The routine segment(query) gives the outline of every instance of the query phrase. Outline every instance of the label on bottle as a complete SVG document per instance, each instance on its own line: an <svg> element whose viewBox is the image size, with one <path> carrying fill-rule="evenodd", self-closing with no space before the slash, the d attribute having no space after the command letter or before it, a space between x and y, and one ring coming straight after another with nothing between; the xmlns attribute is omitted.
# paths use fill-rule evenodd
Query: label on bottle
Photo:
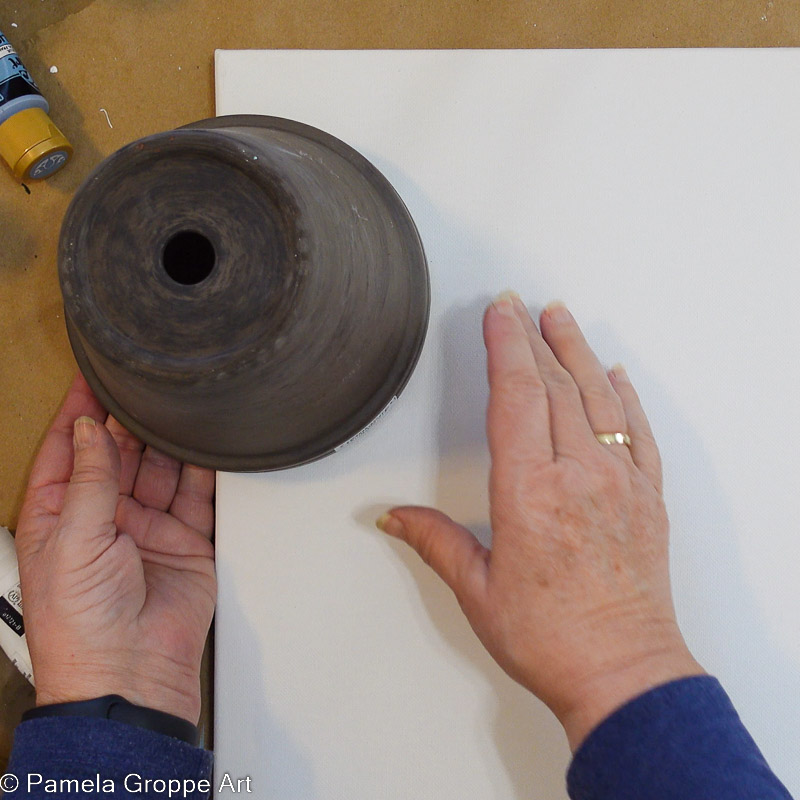
<svg viewBox="0 0 800 800"><path fill-rule="evenodd" d="M18 583L12 587L2 596L0 596L0 619L19 636L23 636L25 632L23 623L20 584Z"/></svg>
<svg viewBox="0 0 800 800"><path fill-rule="evenodd" d="M40 94L37 85L12 46L0 31L0 105L15 98L27 95Z"/></svg>
<svg viewBox="0 0 800 800"><path fill-rule="evenodd" d="M18 580L17 583L7 590L9 591L4 592L4 596L11 605L22 615L22 604L21 585Z"/></svg>

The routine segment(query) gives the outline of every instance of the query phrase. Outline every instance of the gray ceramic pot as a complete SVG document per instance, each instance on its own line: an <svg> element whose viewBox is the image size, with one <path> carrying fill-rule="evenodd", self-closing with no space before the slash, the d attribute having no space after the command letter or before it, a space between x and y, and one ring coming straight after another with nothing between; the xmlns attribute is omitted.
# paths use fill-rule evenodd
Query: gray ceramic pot
<svg viewBox="0 0 800 800"><path fill-rule="evenodd" d="M421 240L405 205L382 174L360 154L333 136L298 122L263 116L233 116L211 119L134 142L106 159L80 187L66 214L60 239L59 270L69 337L80 368L106 409L139 438L181 460L222 470L270 470L301 464L329 454L364 428L400 393L411 375L423 344L429 313L429 279Z"/></svg>

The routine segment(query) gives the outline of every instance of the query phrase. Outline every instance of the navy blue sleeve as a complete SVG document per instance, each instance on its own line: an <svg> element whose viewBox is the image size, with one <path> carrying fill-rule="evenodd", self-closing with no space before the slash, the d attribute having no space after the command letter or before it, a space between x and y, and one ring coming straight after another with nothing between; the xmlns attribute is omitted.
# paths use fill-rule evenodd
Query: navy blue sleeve
<svg viewBox="0 0 800 800"><path fill-rule="evenodd" d="M171 737L112 720L75 717L49 717L22 722L15 730L13 747L3 786L7 800L49 800L54 797L106 798L145 800L163 800L167 797L206 800L211 788L212 753ZM10 792L9 773L19 781L19 789ZM77 783L57 784L67 780ZM177 790L170 795L169 788Z"/></svg>
<svg viewBox="0 0 800 800"><path fill-rule="evenodd" d="M612 714L591 732L576 752L567 774L567 788L572 800L751 800L791 800L790 794L773 773L739 718L729 698L717 680L709 675L677 680L655 688L632 700Z"/></svg>

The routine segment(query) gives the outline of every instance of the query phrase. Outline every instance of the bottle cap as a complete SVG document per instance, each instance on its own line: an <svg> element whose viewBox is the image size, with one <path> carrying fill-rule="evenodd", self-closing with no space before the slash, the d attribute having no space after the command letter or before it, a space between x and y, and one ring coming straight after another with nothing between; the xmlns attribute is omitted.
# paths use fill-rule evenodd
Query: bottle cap
<svg viewBox="0 0 800 800"><path fill-rule="evenodd" d="M73 149L69 142L51 120L47 113L40 108L29 108L14 114L0 125L0 154L20 182L48 177L62 167L72 155Z"/></svg>

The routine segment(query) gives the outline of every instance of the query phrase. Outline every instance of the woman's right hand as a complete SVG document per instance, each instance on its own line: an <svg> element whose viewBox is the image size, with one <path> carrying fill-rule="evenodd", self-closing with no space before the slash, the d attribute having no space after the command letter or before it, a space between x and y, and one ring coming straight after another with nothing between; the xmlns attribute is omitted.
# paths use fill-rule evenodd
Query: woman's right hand
<svg viewBox="0 0 800 800"><path fill-rule="evenodd" d="M491 303L483 319L490 390L487 429L492 464L490 482L492 551L485 549L469 531L435 509L409 506L395 508L378 520L379 528L409 543L452 589L475 632L502 669L544 701L562 722L573 751L596 725L622 704L652 687L676 678L705 673L687 649L675 618L668 571L668 522L662 495L662 477L658 450L635 390L621 366L605 372L569 312L560 302L549 305L541 315L539 331L519 297L507 292ZM599 443L595 433L629 433L632 445Z"/></svg>

